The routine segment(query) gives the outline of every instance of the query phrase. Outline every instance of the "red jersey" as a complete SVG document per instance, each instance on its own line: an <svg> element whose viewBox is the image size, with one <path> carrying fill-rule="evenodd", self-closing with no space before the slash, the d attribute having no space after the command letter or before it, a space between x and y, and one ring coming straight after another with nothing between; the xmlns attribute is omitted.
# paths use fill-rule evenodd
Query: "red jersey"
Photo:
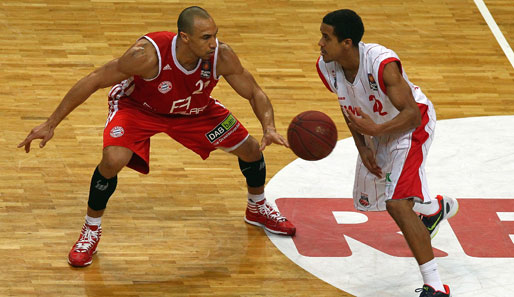
<svg viewBox="0 0 514 297"><path fill-rule="evenodd" d="M195 115L201 113L213 99L210 95L219 78L216 73L218 46L213 56L208 60L199 60L194 70L186 70L178 61L176 54L177 33L162 31L147 34L140 38L145 38L155 47L158 57L159 72L155 78L145 79L138 76L131 77L114 86L109 93L110 98L116 100L130 100L146 110L161 114Z"/></svg>

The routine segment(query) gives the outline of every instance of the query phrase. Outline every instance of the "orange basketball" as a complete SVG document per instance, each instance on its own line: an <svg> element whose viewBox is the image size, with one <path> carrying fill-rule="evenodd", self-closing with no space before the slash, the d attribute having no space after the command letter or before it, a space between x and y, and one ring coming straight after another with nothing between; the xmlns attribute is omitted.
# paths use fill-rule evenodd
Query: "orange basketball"
<svg viewBox="0 0 514 297"><path fill-rule="evenodd" d="M313 110L303 112L294 117L288 128L287 135L288 141L293 152L299 157L305 160L319 160L324 158L330 154L336 145L337 139L337 129L332 119L327 115L319 111L311 111Z"/></svg>

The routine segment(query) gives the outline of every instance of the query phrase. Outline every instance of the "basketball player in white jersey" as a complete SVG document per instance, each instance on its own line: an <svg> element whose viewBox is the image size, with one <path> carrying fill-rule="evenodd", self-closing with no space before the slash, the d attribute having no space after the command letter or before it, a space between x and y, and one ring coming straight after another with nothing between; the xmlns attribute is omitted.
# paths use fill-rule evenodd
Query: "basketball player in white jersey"
<svg viewBox="0 0 514 297"><path fill-rule="evenodd" d="M322 53L317 63L317 69L321 79L328 90L336 94L345 119L352 134L359 153L356 169L353 198L356 209L363 211L387 211L398 225L419 265L424 282L423 288L417 289L421 297L435 296L440 297L450 296L450 288L441 283L430 240L436 233L440 222L455 215L458 209L457 199L440 196L431 200L428 189L424 166L435 128L436 118L433 105L417 86L413 85L408 79L398 57L393 51L378 44L368 44L361 42L364 27L360 17L353 11L345 9L329 13L323 19L320 29L322 36L318 44ZM421 213L421 221L415 213Z"/></svg>

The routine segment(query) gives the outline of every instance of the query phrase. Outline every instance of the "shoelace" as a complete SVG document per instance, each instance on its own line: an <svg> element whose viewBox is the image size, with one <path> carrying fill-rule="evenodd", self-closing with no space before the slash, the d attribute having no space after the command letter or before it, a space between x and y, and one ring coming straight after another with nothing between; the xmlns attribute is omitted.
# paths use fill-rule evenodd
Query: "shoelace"
<svg viewBox="0 0 514 297"><path fill-rule="evenodd" d="M420 295L420 297L427 296L427 297L429 296L428 293L429 295L428 291L424 290L424 288L419 288L415 289L416 294L417 293L422 292L424 293Z"/></svg>
<svg viewBox="0 0 514 297"><path fill-rule="evenodd" d="M259 212L264 215L274 220L279 222L284 221L287 219L281 215L278 211L273 209L266 201L266 202L260 205L258 205Z"/></svg>
<svg viewBox="0 0 514 297"><path fill-rule="evenodd" d="M89 227L85 226L80 239L76 244L75 247L75 251L78 252L85 252L94 245L98 237L99 230L95 231L91 230Z"/></svg>

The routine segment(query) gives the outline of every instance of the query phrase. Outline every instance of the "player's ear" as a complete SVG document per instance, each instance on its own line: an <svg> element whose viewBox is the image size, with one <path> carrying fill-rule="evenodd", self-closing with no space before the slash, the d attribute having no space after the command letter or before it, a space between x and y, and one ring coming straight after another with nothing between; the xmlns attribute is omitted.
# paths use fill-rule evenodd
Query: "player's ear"
<svg viewBox="0 0 514 297"><path fill-rule="evenodd" d="M344 46L349 48L353 46L353 41L349 38L347 38L343 40L342 39L341 44Z"/></svg>
<svg viewBox="0 0 514 297"><path fill-rule="evenodd" d="M183 41L187 43L188 42L190 37L188 36L190 35L185 32L181 31L180 33L179 31L179 36L182 40Z"/></svg>

